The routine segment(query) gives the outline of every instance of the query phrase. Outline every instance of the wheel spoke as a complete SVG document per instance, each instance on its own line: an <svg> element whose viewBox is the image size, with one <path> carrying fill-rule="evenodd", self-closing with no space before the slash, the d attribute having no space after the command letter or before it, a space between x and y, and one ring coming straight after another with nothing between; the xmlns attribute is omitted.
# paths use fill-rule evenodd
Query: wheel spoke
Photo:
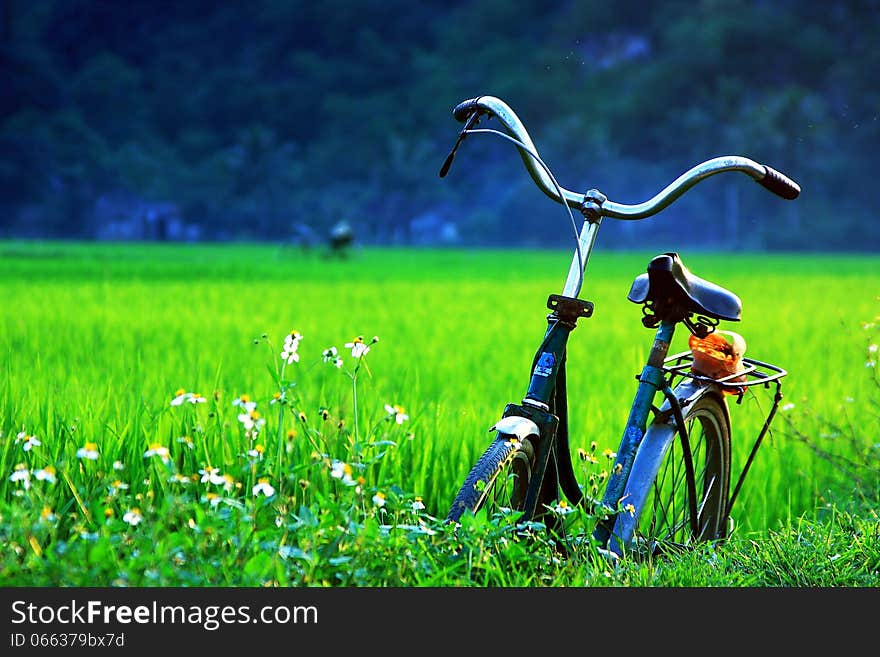
<svg viewBox="0 0 880 657"><path fill-rule="evenodd" d="M705 533L706 526L704 514L703 512L715 485L717 479L714 475L710 480L702 499L698 507L698 517L701 521L699 527L699 532L701 536Z"/></svg>
<svg viewBox="0 0 880 657"><path fill-rule="evenodd" d="M646 499L637 531L641 543L684 547L699 541L716 537L724 506L726 494L728 441L723 409L715 399L706 397L687 413L686 423L693 479L689 486L689 473L686 467L682 441L677 434L668 447L649 491L650 500ZM691 518L692 508L696 518ZM696 499L690 500L692 494Z"/></svg>

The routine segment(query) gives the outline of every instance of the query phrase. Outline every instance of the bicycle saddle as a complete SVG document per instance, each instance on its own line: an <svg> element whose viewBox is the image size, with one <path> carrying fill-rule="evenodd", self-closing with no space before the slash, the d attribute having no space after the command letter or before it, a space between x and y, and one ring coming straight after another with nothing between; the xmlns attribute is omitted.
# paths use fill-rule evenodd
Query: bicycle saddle
<svg viewBox="0 0 880 657"><path fill-rule="evenodd" d="M648 265L647 273L639 275L634 281L628 295L629 300L636 303L652 302L656 311L671 305L680 312L694 313L721 320L736 321L741 320L741 302L738 296L724 288L692 274L685 266L677 253L671 252L655 256Z"/></svg>

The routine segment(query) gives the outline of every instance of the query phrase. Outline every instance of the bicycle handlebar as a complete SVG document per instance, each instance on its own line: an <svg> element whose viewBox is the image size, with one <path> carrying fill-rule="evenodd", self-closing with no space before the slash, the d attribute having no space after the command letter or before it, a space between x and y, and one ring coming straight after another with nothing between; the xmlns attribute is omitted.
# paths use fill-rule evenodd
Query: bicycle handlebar
<svg viewBox="0 0 880 657"><path fill-rule="evenodd" d="M742 156L723 156L708 160L688 170L652 198L640 204L632 205L622 204L606 200L597 211L602 216L618 219L641 219L655 214L668 206L697 183L715 174L727 171L739 171L745 173L768 190L787 200L796 199L801 191L799 185L787 176L770 167ZM586 194L573 192L560 187L559 192L548 174L536 164L535 159L529 152L537 154L535 146L519 118L505 102L493 96L479 96L459 103L453 110L454 119L465 123L475 114L487 114L498 119L510 137L519 142L517 146L526 168L536 185L550 198L580 211L586 202Z"/></svg>

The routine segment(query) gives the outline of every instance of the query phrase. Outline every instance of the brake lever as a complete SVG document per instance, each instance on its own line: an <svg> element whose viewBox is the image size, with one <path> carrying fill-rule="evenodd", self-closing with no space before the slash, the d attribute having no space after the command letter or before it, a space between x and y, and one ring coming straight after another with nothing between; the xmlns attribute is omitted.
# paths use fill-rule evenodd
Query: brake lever
<svg viewBox="0 0 880 657"><path fill-rule="evenodd" d="M441 178L446 176L450 168L455 156L457 150L467 135L467 131L471 129L479 121L479 111L475 110L468 118L455 143L452 149L446 158L440 170L439 175Z"/></svg>

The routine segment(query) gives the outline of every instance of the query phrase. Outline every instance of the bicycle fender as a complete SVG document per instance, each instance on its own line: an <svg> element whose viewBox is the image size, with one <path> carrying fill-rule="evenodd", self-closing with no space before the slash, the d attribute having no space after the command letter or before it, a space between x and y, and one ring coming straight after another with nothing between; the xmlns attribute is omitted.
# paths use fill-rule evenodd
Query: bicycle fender
<svg viewBox="0 0 880 657"><path fill-rule="evenodd" d="M621 557L629 547L638 525L640 513L653 482L671 442L675 439L677 428L668 399L660 406L660 416L650 424L639 446L619 505L622 510L617 515L609 542L609 550ZM712 394L716 387L691 380L684 380L674 390L675 397L687 405L695 403L706 394ZM630 513L624 509L631 504L637 511Z"/></svg>
<svg viewBox="0 0 880 657"><path fill-rule="evenodd" d="M521 441L532 435L539 436L540 432L536 423L530 419L520 416L512 415L503 418L490 428L489 431L496 431L508 435L514 435Z"/></svg>

